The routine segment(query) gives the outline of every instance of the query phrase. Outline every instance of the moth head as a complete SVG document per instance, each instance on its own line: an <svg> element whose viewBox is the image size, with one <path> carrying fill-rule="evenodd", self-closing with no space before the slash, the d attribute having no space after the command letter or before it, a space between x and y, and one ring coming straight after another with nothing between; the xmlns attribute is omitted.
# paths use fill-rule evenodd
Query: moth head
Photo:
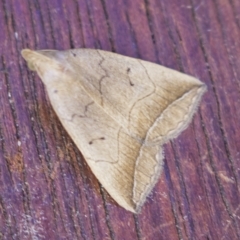
<svg viewBox="0 0 240 240"><path fill-rule="evenodd" d="M52 50L48 51L35 51L28 49L22 49L21 53L23 57L27 62L28 66L30 70L37 71L38 74L47 87L50 83L50 85L54 82L59 81L57 80L62 79L64 78L60 78L66 71L66 67L60 62L62 61L57 61L54 57L54 52L57 52Z"/></svg>

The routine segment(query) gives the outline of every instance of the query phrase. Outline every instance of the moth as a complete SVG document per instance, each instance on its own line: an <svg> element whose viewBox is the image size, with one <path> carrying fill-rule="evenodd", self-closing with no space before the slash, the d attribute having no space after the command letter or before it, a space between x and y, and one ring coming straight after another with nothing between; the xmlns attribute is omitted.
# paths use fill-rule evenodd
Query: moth
<svg viewBox="0 0 240 240"><path fill-rule="evenodd" d="M89 166L99 181L116 202L125 209L135 213L139 211L158 179L163 167L163 144L179 135L189 124L206 89L206 85L195 78L171 69L149 62L101 50L91 49L73 49L65 51L47 50L35 51L24 49L21 56L28 62L29 69L37 71L45 86L52 106L64 127L82 153Z"/></svg>

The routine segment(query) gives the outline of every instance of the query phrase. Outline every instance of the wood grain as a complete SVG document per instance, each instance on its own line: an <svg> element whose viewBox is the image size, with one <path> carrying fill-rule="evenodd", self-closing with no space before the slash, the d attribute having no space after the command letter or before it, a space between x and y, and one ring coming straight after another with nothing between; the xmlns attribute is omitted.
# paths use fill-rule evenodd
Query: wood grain
<svg viewBox="0 0 240 240"><path fill-rule="evenodd" d="M21 0L1 0L0 5L0 178L0 239L183 239L240 239L240 195L239 191L240 177L240 57L240 2L236 0L201 0L71 0L67 1L55 0ZM22 48L41 49L65 49L82 47L95 48L116 52L125 55L155 62L197 77L207 84L208 90L204 97L199 110L189 128L176 139L165 146L165 162L164 171L157 185L139 215L132 214L119 207L100 185L86 164L80 153L64 130L50 105L42 83L36 74L30 72L20 54Z"/></svg>

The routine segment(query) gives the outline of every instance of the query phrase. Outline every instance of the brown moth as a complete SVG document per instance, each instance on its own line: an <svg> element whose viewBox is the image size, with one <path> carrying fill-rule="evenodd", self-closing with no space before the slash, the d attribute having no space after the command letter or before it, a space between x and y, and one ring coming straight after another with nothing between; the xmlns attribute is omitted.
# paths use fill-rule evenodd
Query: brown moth
<svg viewBox="0 0 240 240"><path fill-rule="evenodd" d="M171 139L177 137L189 124L206 89L206 85L197 79L187 75L153 63L101 50L87 49L76 49L64 51L47 50L37 51L26 49L22 51L22 55L32 70L36 70L46 87L50 101L61 122L77 146L81 151L91 169L99 181L118 204L128 210L137 213L158 179L163 167L163 154L162 145Z"/></svg>

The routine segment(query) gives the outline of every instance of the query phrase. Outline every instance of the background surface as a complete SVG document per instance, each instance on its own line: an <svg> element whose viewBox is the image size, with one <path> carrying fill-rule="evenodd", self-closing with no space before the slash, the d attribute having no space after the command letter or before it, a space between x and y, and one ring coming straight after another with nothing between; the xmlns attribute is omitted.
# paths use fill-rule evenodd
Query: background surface
<svg viewBox="0 0 240 240"><path fill-rule="evenodd" d="M240 239L240 120L240 0L67 0L0 0L0 239L127 239L145 239L149 240L162 239ZM135 215L118 206L101 186L86 164L80 152L62 127L49 102L42 82L36 74L28 70L19 52L24 48L43 49L98 48L157 63L197 77L207 84L209 90L204 96L198 111L189 127L176 139L165 145L165 166L159 181L145 203L140 214Z"/></svg>

